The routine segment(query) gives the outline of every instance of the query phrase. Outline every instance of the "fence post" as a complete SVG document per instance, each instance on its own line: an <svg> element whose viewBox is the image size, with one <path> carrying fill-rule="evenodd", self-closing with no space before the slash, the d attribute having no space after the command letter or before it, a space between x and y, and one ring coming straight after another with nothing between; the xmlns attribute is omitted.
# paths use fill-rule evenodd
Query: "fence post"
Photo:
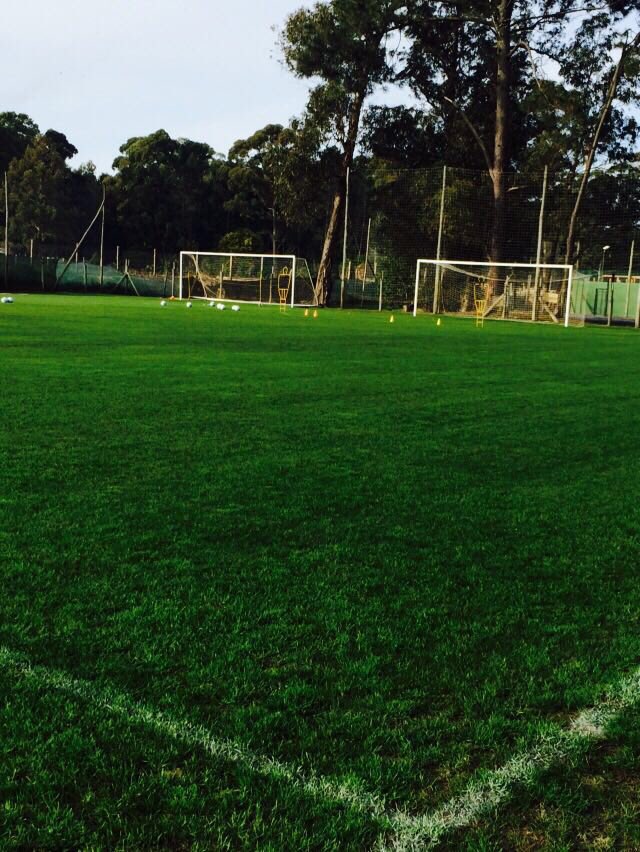
<svg viewBox="0 0 640 852"><path fill-rule="evenodd" d="M367 278L368 262L369 252L370 238L371 218L368 219L367 235L365 255L364 272L363 277L361 299L361 307L363 306L365 289L365 286Z"/></svg>
<svg viewBox="0 0 640 852"><path fill-rule="evenodd" d="M103 282L104 278L103 273L103 260L104 240L105 218L105 210L106 204L103 204L101 227L100 252L100 280L99 278L100 288L104 287L103 286Z"/></svg>
<svg viewBox="0 0 640 852"><path fill-rule="evenodd" d="M441 256L444 216L447 167L444 165L443 170L440 206L440 211L438 235L436 256L436 260L440 260ZM437 263L435 273L434 292L433 307L432 312L438 314L441 266Z"/></svg>
<svg viewBox="0 0 640 852"><path fill-rule="evenodd" d="M7 173L5 170L4 179L5 201L5 219L4 242L4 287L7 288L8 284L8 243L9 221L8 187L8 182Z"/></svg>
<svg viewBox="0 0 640 852"><path fill-rule="evenodd" d="M343 307L345 280L346 257L347 249L348 223L349 198L350 180L350 169L348 166L346 176L345 201L344 223L343 236L343 249L342 256L341 279L340 302L340 308L344 308Z"/></svg>
<svg viewBox="0 0 640 852"><path fill-rule="evenodd" d="M540 268L542 248L545 206L548 178L548 166L545 165L543 181L543 186L538 227L538 236L536 260L536 266L534 280L534 287L532 303L532 321L536 321L537 302L537 298L540 282Z"/></svg>
<svg viewBox="0 0 640 852"><path fill-rule="evenodd" d="M630 296L630 288L632 275L634 256L635 243L635 239L633 239L631 245L627 278L626 302L625 305L625 319L628 315Z"/></svg>

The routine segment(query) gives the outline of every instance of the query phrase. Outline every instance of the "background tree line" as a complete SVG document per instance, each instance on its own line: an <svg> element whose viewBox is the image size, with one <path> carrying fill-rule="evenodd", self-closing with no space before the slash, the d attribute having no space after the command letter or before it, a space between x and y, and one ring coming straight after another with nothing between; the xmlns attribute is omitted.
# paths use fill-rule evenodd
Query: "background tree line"
<svg viewBox="0 0 640 852"><path fill-rule="evenodd" d="M306 109L286 126L272 123L233 145L225 158L204 142L172 138L163 130L123 142L110 175L98 175L91 163L73 169L68 161L78 152L62 131L41 131L30 117L12 112L0 113L0 169L8 174L13 245L69 246L77 239L98 206L104 184L107 192L106 243L172 254L182 248L293 252L318 262L318 285L327 298L337 270L348 171L355 175L367 204L380 210L390 230L389 251L402 242L401 228L433 228L433 197L426 197L424 210L406 210L406 183L419 184L419 178L408 178L404 170L448 166L486 175L483 192L490 191L490 213L481 240L473 242L474 222L466 223L474 253L497 262L516 249L510 242L510 172L531 178L547 167L575 188L557 223L556 260L575 260L581 221L588 222L590 198L585 190L591 169L598 163L635 179L640 166L637 109L640 104L640 40L636 4L619 0L473 0L462 2L373 0L323 0L291 14L279 34L282 56L293 73L312 83ZM388 84L404 87L414 97L414 107L370 105L370 96ZM619 204L615 181L603 180L596 189L602 209ZM473 179L457 172L447 191L463 200ZM630 209L630 228L640 224L634 202Z"/></svg>

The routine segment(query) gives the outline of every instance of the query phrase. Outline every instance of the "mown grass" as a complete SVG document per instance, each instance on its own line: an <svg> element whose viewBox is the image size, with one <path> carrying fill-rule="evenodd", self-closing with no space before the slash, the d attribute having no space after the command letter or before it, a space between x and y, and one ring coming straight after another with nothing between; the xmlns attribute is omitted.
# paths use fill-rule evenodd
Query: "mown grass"
<svg viewBox="0 0 640 852"><path fill-rule="evenodd" d="M531 740L539 724L592 704L605 686L640 660L640 338L632 332L471 322L399 316L392 326L385 315L322 312L316 321L296 312L244 308L237 314L136 299L28 296L0 311L1 404L0 643L34 662L128 692L131 697L269 755L384 796L388 804L422 814L461 790L477 769L502 763ZM324 849L371 847L381 827L343 806L311 800L290 787L209 758L80 701L46 689L3 670L0 710L0 844L8 846ZM511 845L506 832L535 825L535 815L516 806L491 825L465 835L464 843ZM558 780L542 780L536 807Z"/></svg>

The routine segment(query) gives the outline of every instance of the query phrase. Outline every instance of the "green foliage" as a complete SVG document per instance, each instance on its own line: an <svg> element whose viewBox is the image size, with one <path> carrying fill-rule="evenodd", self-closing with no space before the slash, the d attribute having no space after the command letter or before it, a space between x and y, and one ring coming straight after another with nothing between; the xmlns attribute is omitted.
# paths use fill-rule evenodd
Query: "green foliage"
<svg viewBox="0 0 640 852"><path fill-rule="evenodd" d="M512 54L510 65L509 149L512 167L570 166L583 159L585 147L592 136L611 71L611 50L619 41L631 3L608 3L606 10L601 4L567 0L540 2L514 2L510 7ZM492 83L495 76L497 2L472 2L459 5L419 0L408 8L406 33L410 39L401 76L434 109L446 138L447 163L475 168L483 165L480 149L468 126L471 122L490 153L493 146L495 102ZM603 142L603 152L610 158L622 158L636 140L636 121L619 106L637 103L637 57L634 53L617 95L618 108L613 110ZM551 58L561 80L546 79L542 68ZM578 9L581 13L579 26L572 25Z"/></svg>
<svg viewBox="0 0 640 852"><path fill-rule="evenodd" d="M34 141L39 132L39 128L27 114L11 112L1 112L0 117L0 174L4 174L12 160L22 157L30 143Z"/></svg>
<svg viewBox="0 0 640 852"><path fill-rule="evenodd" d="M321 188L329 183L335 172L335 151L323 147L323 135L308 116L305 121L294 120L286 127L279 125L268 125L245 140L238 140L229 151L228 185L230 196L224 207L239 222L260 234L262 249L271 252L274 240L277 251L288 251L303 255L309 252L315 255L319 250L326 209L326 194Z"/></svg>
<svg viewBox="0 0 640 852"><path fill-rule="evenodd" d="M218 244L219 251L225 251L245 253L258 253L263 251L264 247L262 237L246 228L227 233L221 239Z"/></svg>
<svg viewBox="0 0 640 852"><path fill-rule="evenodd" d="M208 247L216 243L226 224L223 208L226 197L226 166L208 145L185 139L173 139L162 129L147 136L130 138L120 149L120 156L114 160L115 175L109 182L110 193L115 199L120 234L123 244L174 251L187 245L193 248Z"/></svg>
<svg viewBox="0 0 640 852"><path fill-rule="evenodd" d="M59 237L61 228L64 228L66 166L63 158L57 149L46 136L38 135L29 145L21 158L12 161L8 175L10 190L10 207L12 211L12 236L14 240L25 242L32 239L45 242Z"/></svg>
<svg viewBox="0 0 640 852"><path fill-rule="evenodd" d="M377 106L372 106L366 111L363 122L362 146L375 160L383 160L395 167L417 168L430 166L443 161L446 153L450 153L449 147L445 142L433 115L417 108Z"/></svg>

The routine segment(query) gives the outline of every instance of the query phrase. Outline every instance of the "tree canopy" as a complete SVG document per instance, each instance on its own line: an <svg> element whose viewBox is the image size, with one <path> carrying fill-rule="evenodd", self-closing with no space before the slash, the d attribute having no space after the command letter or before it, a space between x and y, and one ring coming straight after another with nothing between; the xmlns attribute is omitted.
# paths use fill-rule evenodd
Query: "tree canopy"
<svg viewBox="0 0 640 852"><path fill-rule="evenodd" d="M584 221L593 215L593 199L586 198L585 188L592 167L625 169L628 181L639 173L640 23L635 4L618 0L469 0L461 2L373 0L316 0L286 17L278 41L286 67L310 85L306 107L286 124L271 122L235 142L224 157L208 142L172 137L163 129L124 141L109 175L97 175L91 163L73 166L78 150L62 130L41 131L34 120L22 112L0 112L0 168L8 172L12 243L73 244L97 209L105 185L107 240L112 244L173 253L182 248L293 252L317 262L318 293L327 300L339 269L348 172L360 195L358 215L367 219L367 204L375 203L385 218L390 244L396 252L412 215L415 232L433 229L438 212L439 184L405 170L447 166L471 171L447 186L448 198L469 199L475 192L490 201L490 212L478 226L460 214L455 224L473 252L498 262L512 247L510 202L531 177L547 167L573 187L584 184L557 216L567 256L571 258L583 203ZM401 199L420 186L423 210L410 211ZM610 180L598 182L599 203L613 191ZM398 105L396 95L404 90L413 101ZM507 176L516 170L522 177L518 186ZM562 259L559 241L553 251Z"/></svg>

